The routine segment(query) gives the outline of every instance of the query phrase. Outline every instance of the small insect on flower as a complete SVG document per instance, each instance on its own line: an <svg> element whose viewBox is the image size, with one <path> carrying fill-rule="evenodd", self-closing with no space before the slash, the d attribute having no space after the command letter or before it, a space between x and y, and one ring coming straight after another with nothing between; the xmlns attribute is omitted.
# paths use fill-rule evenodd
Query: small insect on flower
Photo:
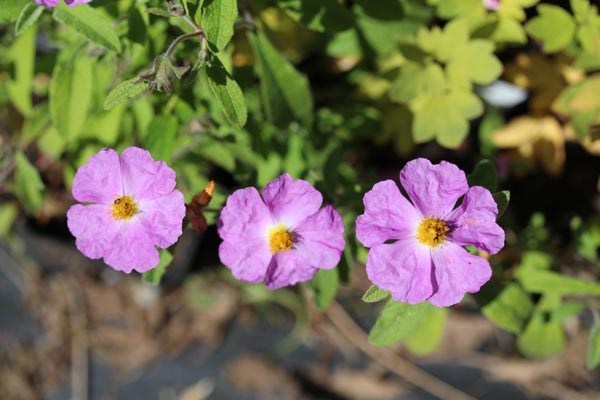
<svg viewBox="0 0 600 400"><path fill-rule="evenodd" d="M174 244L182 233L182 223L185 213L185 206L182 193L175 189L175 172L162 161L154 161L148 151L135 147L126 148L120 157L114 149L103 148L78 170L74 178L72 192L75 199L85 204L75 204L67 211L67 221L70 231L76 238L76 246L86 256L93 259L103 258L105 263L117 270L129 273L133 270L140 272L145 272L157 266L159 262L159 256L156 247L166 248Z"/></svg>
<svg viewBox="0 0 600 400"><path fill-rule="evenodd" d="M496 222L498 210L491 193L483 187L475 186L469 188L465 174L456 165L443 161L435 166L427 159L419 158L406 164L400 173L400 181L410 200L403 196L395 182L388 180L377 183L364 197L365 212L356 219L356 238L369 249L366 267L368 278L380 288L391 292L394 300L414 304L427 301L437 306L449 306L460 302L464 294L477 292L491 277L491 267L485 258L471 254L462 246L469 245L492 254L497 253L504 245L504 232ZM454 208L457 201L463 196L462 201L458 207Z"/></svg>
<svg viewBox="0 0 600 400"><path fill-rule="evenodd" d="M339 213L330 205L321 208L323 197L309 182L292 179L289 174L283 174L268 184L264 189L261 197L258 191L252 187L236 190L228 199L226 205L222 210L218 223L218 233L223 240L219 249L219 256L223 264L231 270L235 278L243 281L255 283L263 282L270 290L310 280L319 269L332 269L339 263L345 243L343 235L344 227Z"/></svg>

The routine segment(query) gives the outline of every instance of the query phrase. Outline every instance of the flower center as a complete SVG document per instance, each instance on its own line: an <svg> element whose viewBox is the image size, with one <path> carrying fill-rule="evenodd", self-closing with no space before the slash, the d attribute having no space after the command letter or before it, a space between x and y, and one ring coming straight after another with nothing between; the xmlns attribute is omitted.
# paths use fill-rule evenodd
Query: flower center
<svg viewBox="0 0 600 400"><path fill-rule="evenodd" d="M449 230L449 228L446 223L442 220L434 217L430 217L423 220L418 227L416 236L418 241L421 243L431 247L435 247L439 245L444 243L447 234Z"/></svg>
<svg viewBox="0 0 600 400"><path fill-rule="evenodd" d="M292 235L283 225L279 225L269 230L269 246L270 250L273 255L283 251L288 251L292 249L294 245Z"/></svg>
<svg viewBox="0 0 600 400"><path fill-rule="evenodd" d="M115 199L111 208L111 213L114 218L118 220L126 220L131 218L138 213L138 207L135 201L132 197L128 196L122 196L122 197Z"/></svg>

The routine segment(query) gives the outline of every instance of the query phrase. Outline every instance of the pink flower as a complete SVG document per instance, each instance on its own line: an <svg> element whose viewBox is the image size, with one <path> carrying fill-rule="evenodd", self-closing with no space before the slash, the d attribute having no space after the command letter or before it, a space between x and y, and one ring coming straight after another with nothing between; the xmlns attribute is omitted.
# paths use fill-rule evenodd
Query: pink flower
<svg viewBox="0 0 600 400"><path fill-rule="evenodd" d="M462 246L471 245L492 254L497 253L504 245L504 231L495 222L498 213L497 206L491 194L487 189L477 186L469 188L465 175L456 165L444 161L433 166L428 159L419 158L406 164L400 173L400 181L410 200L404 197L396 184L390 180L377 183L364 197L365 212L356 220L356 232L358 240L365 246L370 248L366 268L369 279L380 288L390 291L394 300L414 304L427 301L437 306L449 306L460 302L464 294L477 292L491 277L492 272L488 260L471 254ZM464 195L462 202L455 208L456 203Z"/></svg>
<svg viewBox="0 0 600 400"><path fill-rule="evenodd" d="M44 6L48 8L52 8L58 5L58 4L60 0L35 0L36 3ZM93 0L65 0L65 3L69 6L73 6L88 3L92 1Z"/></svg>
<svg viewBox="0 0 600 400"><path fill-rule="evenodd" d="M485 7L490 11L494 11L498 9L500 5L500 0L482 0Z"/></svg>
<svg viewBox="0 0 600 400"><path fill-rule="evenodd" d="M159 262L159 255L155 246L167 248L174 244L182 233L182 221L185 214L185 206L182 193L175 189L175 172L162 161L155 162L148 151L135 147L130 147L124 150L120 158L115 150L106 148L91 157L87 164L79 168L74 178L72 192L75 199L86 204L76 204L69 208L67 215L68 228L76 238L76 246L86 256L93 259L103 258L105 263L117 270L129 273L133 270L144 272L156 267Z"/></svg>
<svg viewBox="0 0 600 400"><path fill-rule="evenodd" d="M343 236L344 227L340 215L330 206L320 208L322 204L322 196L312 185L305 181L292 179L289 174L284 174L268 184L263 191L262 198L257 190L252 187L236 190L228 199L226 205L222 210L218 223L218 232L223 241L219 249L219 256L222 263L230 269L236 279L253 283L263 282L270 290L310 280L319 269L330 269L335 267L339 262L345 243Z"/></svg>

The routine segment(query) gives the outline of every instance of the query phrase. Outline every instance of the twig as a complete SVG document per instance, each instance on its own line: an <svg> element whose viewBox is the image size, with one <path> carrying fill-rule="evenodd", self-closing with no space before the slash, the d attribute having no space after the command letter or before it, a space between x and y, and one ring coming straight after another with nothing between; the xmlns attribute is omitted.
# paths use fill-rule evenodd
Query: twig
<svg viewBox="0 0 600 400"><path fill-rule="evenodd" d="M341 306L338 302L333 302L330 306L326 313L333 324L344 337L372 359L412 384L417 387L445 400L475 400L475 398L452 386L421 369L388 349L382 349L375 347L368 342L368 338L364 332L351 318Z"/></svg>

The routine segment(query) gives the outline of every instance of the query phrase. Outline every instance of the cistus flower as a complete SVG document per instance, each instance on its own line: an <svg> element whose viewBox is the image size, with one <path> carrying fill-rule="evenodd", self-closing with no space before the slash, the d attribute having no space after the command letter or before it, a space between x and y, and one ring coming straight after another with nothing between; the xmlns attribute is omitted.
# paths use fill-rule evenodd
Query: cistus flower
<svg viewBox="0 0 600 400"><path fill-rule="evenodd" d="M262 197L254 187L239 189L229 196L218 221L218 232L223 241L219 248L219 256L222 263L229 268L236 279L253 283L264 283L270 290L310 280L319 269L333 269L338 263L345 244L343 236L344 227L340 215L332 206L322 207L322 195L309 183L303 180L292 179L289 174L283 174L265 186Z"/></svg>
<svg viewBox="0 0 600 400"><path fill-rule="evenodd" d="M358 240L369 249L366 267L368 278L380 288L391 292L392 298L397 301L413 304L427 301L436 306L449 306L460 302L465 294L477 292L491 277L491 267L485 258L471 254L462 246L469 245L492 254L497 253L504 245L504 231L496 223L498 210L492 194L486 189L477 185L469 188L465 174L454 164L443 161L435 166L427 159L419 158L406 164L400 173L400 181L410 201L405 198L394 181L388 180L377 183L364 197L365 212L356 220L356 232ZM456 203L463 195L462 202L455 208Z"/></svg>
<svg viewBox="0 0 600 400"><path fill-rule="evenodd" d="M176 179L175 172L162 161L154 161L151 155L148 151L135 147L129 147L123 151L121 156L113 149L105 148L90 158L87 164L79 168L73 180L72 194L76 200L86 204L78 204L71 206L67 213L68 228L75 237L77 248L86 256L93 259L103 258L104 262L116 270L128 273L132 271L145 272L157 266L159 262L159 255L156 247L167 248L175 243L182 232L182 223L185 213L185 205L182 193L175 189Z"/></svg>
<svg viewBox="0 0 600 400"><path fill-rule="evenodd" d="M48 8L52 8L56 6L57 6L60 1L61 0L35 0L36 3L44 6ZM65 0L65 3L69 6L74 6L91 2L93 0Z"/></svg>

